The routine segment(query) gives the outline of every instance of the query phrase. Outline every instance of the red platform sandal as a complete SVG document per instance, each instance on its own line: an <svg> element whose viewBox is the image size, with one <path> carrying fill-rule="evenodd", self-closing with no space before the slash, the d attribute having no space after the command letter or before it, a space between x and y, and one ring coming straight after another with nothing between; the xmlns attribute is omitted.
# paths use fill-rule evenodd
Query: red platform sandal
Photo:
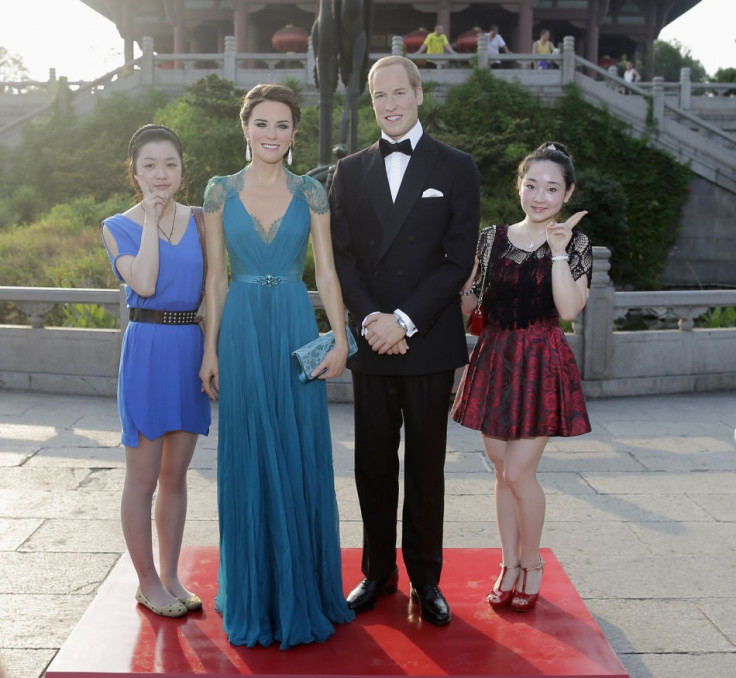
<svg viewBox="0 0 736 678"><path fill-rule="evenodd" d="M512 610L519 612L526 612L532 610L535 606L539 597L539 592L532 594L526 593L527 576L529 571L543 570L544 566L544 562L541 557L538 566L534 568L521 568L523 573L521 588L516 589L511 599L510 606ZM541 588L541 580L540 585Z"/></svg>
<svg viewBox="0 0 736 678"><path fill-rule="evenodd" d="M514 591L513 584L510 590L502 590L501 587L508 571L514 571L520 569L520 564L510 567L500 562L501 572L497 580L497 586L487 594L487 600L492 608L500 608L508 606L511 603ZM512 580L515 582L518 576Z"/></svg>

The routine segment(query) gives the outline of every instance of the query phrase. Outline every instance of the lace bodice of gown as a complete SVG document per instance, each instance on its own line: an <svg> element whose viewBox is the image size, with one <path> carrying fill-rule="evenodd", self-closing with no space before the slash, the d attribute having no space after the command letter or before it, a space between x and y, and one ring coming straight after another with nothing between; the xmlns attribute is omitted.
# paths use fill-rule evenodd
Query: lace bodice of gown
<svg viewBox="0 0 736 678"><path fill-rule="evenodd" d="M287 184L292 197L284 214L267 228L248 212L239 195L248 172L248 167L233 175L212 177L205 192L204 209L208 212L223 210L223 226L231 269L233 276L251 275L301 277L305 266L311 220L310 210L319 214L326 213L329 209L326 192L319 182L308 176L297 176L285 169Z"/></svg>
<svg viewBox="0 0 736 678"><path fill-rule="evenodd" d="M520 249L513 245L508 238L508 225L490 227L482 232L479 241L478 254L481 262L488 261L488 268L485 282L484 305L488 316L495 324L507 328L523 328L540 320L559 318L552 295L551 252L546 242L532 252ZM567 249L572 276L576 280L586 273L590 287L592 264L592 248L589 238L576 228ZM483 252L483 244L491 234L495 234L491 252ZM481 270L476 280L479 288Z"/></svg>

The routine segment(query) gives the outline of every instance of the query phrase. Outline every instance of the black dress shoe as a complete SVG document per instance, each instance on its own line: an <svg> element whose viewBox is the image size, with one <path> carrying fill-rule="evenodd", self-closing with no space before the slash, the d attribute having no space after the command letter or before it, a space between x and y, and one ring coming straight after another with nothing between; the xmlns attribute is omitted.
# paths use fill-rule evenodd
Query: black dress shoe
<svg viewBox="0 0 736 678"><path fill-rule="evenodd" d="M354 588L347 598L347 606L357 613L359 613L372 609L376 605L379 596L392 594L397 591L398 577L398 570L396 569L387 577L377 580L372 580L367 578L363 579L359 585Z"/></svg>
<svg viewBox="0 0 736 678"><path fill-rule="evenodd" d="M410 584L410 596L412 600L419 603L422 618L431 623L438 626L442 626L448 624L452 618L451 610L439 587L435 585L418 585Z"/></svg>

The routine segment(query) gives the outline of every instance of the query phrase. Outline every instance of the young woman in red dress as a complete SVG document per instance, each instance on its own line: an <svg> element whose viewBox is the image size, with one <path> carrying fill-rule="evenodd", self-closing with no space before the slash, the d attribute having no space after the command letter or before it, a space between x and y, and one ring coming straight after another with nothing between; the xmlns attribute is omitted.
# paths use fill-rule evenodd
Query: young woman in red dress
<svg viewBox="0 0 736 678"><path fill-rule="evenodd" d="M480 232L475 270L461 290L464 313L472 314L481 298L486 323L466 368L450 416L461 425L480 431L485 449L494 467L497 522L502 549L501 571L487 599L491 607L527 611L535 607L541 586L543 563L539 551L546 506L544 492L535 474L549 436L575 436L591 431L575 357L559 324L559 319L574 320L587 303L592 267L592 250L589 238L575 227L587 212L578 212L560 224L556 217L575 189L574 167L567 149L560 143L547 142L527 156L519 166L517 185L524 219L511 225L492 226Z"/></svg>

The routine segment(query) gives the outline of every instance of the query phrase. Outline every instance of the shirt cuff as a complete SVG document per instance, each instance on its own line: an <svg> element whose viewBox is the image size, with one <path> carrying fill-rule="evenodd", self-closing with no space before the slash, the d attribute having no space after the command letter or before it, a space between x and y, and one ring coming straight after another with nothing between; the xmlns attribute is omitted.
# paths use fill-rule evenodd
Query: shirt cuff
<svg viewBox="0 0 736 678"><path fill-rule="evenodd" d="M409 316L399 309L397 309L393 312L398 315L403 319L407 326L406 336L410 337L417 333L417 329L415 325L409 317Z"/></svg>
<svg viewBox="0 0 736 678"><path fill-rule="evenodd" d="M365 336L366 329L365 325L368 318L373 315L380 313L380 311L376 311L367 315L363 320L361 326L361 336Z"/></svg>

